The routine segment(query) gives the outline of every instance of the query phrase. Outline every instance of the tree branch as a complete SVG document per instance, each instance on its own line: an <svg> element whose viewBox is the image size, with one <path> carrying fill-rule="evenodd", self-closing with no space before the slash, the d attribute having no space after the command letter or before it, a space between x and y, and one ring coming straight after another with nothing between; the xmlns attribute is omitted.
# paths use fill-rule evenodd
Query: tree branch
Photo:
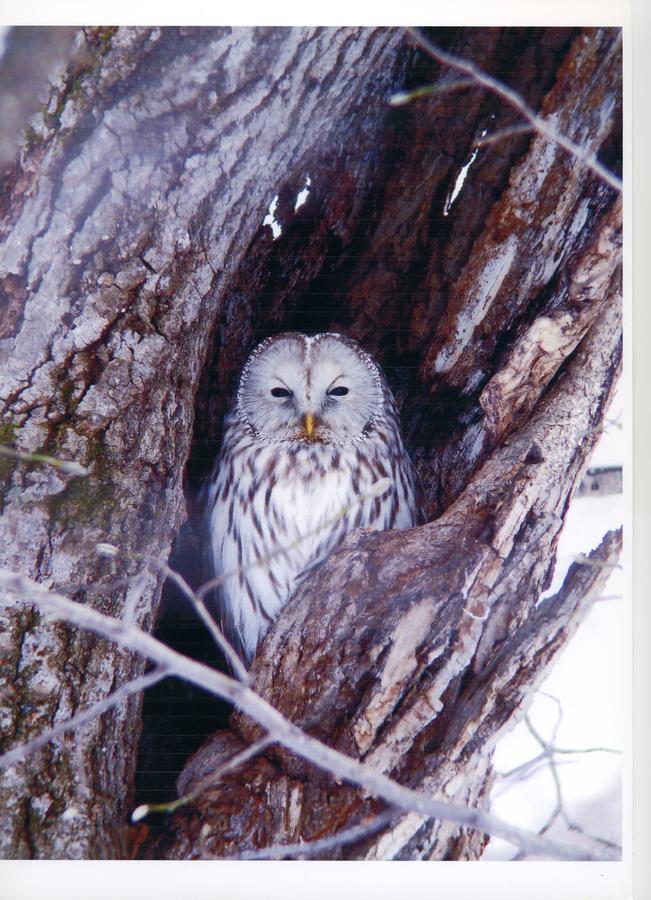
<svg viewBox="0 0 651 900"><path fill-rule="evenodd" d="M365 839L386 827L398 815L395 809L380 814L351 827L324 838L311 841L289 844L278 844L255 851L246 851L236 858L244 860L267 859L280 859L292 856L298 857L327 852L344 845L358 842Z"/></svg>
<svg viewBox="0 0 651 900"><path fill-rule="evenodd" d="M62 620L95 633L143 655L166 669L167 674L173 674L232 702L266 729L273 740L281 742L293 752L335 776L356 784L400 809L417 812L428 818L446 819L503 838L530 855L545 855L557 859L597 859L593 855L578 847L547 840L506 823L491 815L455 804L438 801L401 785L381 773L333 749L311 737L294 725L245 685L176 652L134 626L125 627L123 622L82 605L44 587L24 576L2 568L0 572L0 586L14 594L23 602L35 604L51 619Z"/></svg>
<svg viewBox="0 0 651 900"><path fill-rule="evenodd" d="M476 84L488 89L505 101L521 114L537 132L555 142L591 170L605 183L621 194L623 190L623 182L609 170L593 155L586 153L585 149L565 136L546 120L535 113L516 91L481 70L472 62L449 53L436 45L415 28L409 26L406 31L419 46L440 63L456 69L468 75ZM612 49L615 50L621 42L621 34L617 43Z"/></svg>
<svg viewBox="0 0 651 900"><path fill-rule="evenodd" d="M171 803L143 804L134 810L131 817L132 822L137 822L153 812L161 812L170 813L194 800L206 791L216 787L220 779L226 775L235 771L258 754L272 742L271 737L265 736L247 747L242 751L236 754L212 772L205 778L199 781L191 791Z"/></svg>

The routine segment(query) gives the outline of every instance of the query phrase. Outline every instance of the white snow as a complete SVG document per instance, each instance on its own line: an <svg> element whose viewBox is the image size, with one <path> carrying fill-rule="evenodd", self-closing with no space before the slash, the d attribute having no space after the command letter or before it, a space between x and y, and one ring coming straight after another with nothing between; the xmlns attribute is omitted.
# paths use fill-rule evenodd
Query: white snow
<svg viewBox="0 0 651 900"><path fill-rule="evenodd" d="M269 206L267 214L263 221L263 226L267 225L271 227L274 241L282 234L282 229L280 223L275 218L275 212L278 204L279 196L275 195Z"/></svg>
<svg viewBox="0 0 651 900"><path fill-rule="evenodd" d="M298 194L295 202L294 211L297 211L307 200L310 192L311 180L309 174L306 178L305 184L302 190Z"/></svg>
<svg viewBox="0 0 651 900"><path fill-rule="evenodd" d="M452 190L446 199L443 211L443 216L447 216L456 199L460 193L470 168L475 161L479 152L480 144L477 144L467 162L463 166L459 172ZM488 129L484 129L481 134L481 138L485 137Z"/></svg>
<svg viewBox="0 0 651 900"><path fill-rule="evenodd" d="M617 568L608 581L601 600L597 601L534 699L527 716L543 740L551 741L562 709L562 716L554 742L557 747L567 749L607 748L621 751L628 742L631 647L629 600L624 597L624 573ZM621 794L623 757L615 753L595 752L557 756L559 777L565 807L570 818L590 834L621 843ZM622 495L576 498L571 504L560 540L553 582L546 594L556 592L574 558L598 545L606 531L623 524L626 506ZM537 831L543 826L556 805L555 785L548 765L544 765L526 781L506 782L498 779L492 794L491 811L502 819L521 827ZM625 459L625 437L621 424L624 403L621 389L616 395L609 412L606 429L590 461L590 466L622 465ZM498 771L507 772L540 754L541 749L523 720L498 743L493 760ZM493 837L482 859L503 861L516 855L512 845ZM560 821L546 834L551 837L577 843L580 838Z"/></svg>

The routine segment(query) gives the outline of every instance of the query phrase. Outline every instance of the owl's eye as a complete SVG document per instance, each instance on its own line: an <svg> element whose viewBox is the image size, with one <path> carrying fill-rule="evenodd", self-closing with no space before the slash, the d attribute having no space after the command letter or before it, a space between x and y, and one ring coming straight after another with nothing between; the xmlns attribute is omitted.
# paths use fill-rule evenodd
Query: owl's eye
<svg viewBox="0 0 651 900"><path fill-rule="evenodd" d="M329 396L343 396L349 393L349 388L342 386L338 386L328 391Z"/></svg>
<svg viewBox="0 0 651 900"><path fill-rule="evenodd" d="M270 390L273 397L284 398L289 397L293 395L291 391L285 388L279 387L275 387Z"/></svg>

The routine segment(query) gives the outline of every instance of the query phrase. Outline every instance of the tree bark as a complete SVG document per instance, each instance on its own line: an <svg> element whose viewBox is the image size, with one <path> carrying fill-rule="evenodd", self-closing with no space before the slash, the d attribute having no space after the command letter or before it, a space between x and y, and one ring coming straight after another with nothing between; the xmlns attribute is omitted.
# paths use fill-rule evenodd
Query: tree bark
<svg viewBox="0 0 651 900"><path fill-rule="evenodd" d="M494 452L448 511L428 525L402 533L354 534L295 596L260 649L252 668L255 690L312 735L426 793L473 806L484 804L490 783L490 757L498 737L513 724L588 610L618 556L622 536L609 535L592 566L574 566L557 596L535 605L547 581L565 510L594 443L618 373L621 344L619 303L614 302L536 413L511 441ZM248 849L311 840L339 831L349 819L358 820L378 810L378 802L347 786L338 787L282 748L224 780L193 804L193 810L176 814L176 838L167 858L231 856ZM401 817L386 832L360 845L334 850L334 858L469 859L480 856L486 836L443 822L428 823L416 813ZM188 792L240 746L232 737L220 733L190 760L179 781L179 794ZM263 735L260 727L238 714L233 721L234 732L249 743Z"/></svg>
<svg viewBox="0 0 651 900"><path fill-rule="evenodd" d="M94 544L104 540L130 551L166 558L184 514L182 473L190 448L195 390L218 315L229 315L225 288L254 237L277 185L291 172L302 175L302 158L316 158L340 146L351 123L374 132L382 106L366 102L370 91L388 90L399 33L365 29L126 29L88 34L94 45L86 71L70 73L47 107L56 109L5 181L2 233L3 341L2 412L4 441L21 450L46 452L90 467L88 480L4 459L3 563L50 585L87 585L134 573L141 564L98 560ZM125 827L137 745L139 706L132 701L85 730L75 758L66 739L4 774L0 803L3 809L0 855L14 857L113 857L125 854ZM35 614L3 614L3 734L14 744L87 705L141 671L144 663L102 641L59 625L50 627ZM161 579L152 573L137 605L136 620L145 628L153 627ZM128 602L129 591L86 597L100 609L116 613Z"/></svg>
<svg viewBox="0 0 651 900"><path fill-rule="evenodd" d="M92 472L84 479L3 457L2 563L47 584L79 587L75 596L115 614L128 605L136 588L93 593L82 588L140 571L138 560L100 560L93 550L98 541L166 559L185 514L183 473L191 491L214 460L230 386L255 340L274 330L342 330L361 340L387 369L403 412L407 440L422 473L434 522L409 532L353 536L290 601L252 667L256 688L286 715L335 746L414 786L474 805L485 803L490 780L490 752L589 605L572 587L593 588L603 569L574 574L557 599L535 604L550 576L558 533L604 416L621 361L620 207L614 193L573 157L542 136L515 134L480 149L455 202L453 186L484 128L496 133L516 123L514 112L493 95L470 87L391 110L385 101L400 88L455 80L392 29L127 29L86 31L87 59L64 76L47 107L51 112L5 179L2 197L2 443L78 461ZM140 707L133 701L3 773L0 855L15 857L124 857ZM620 158L621 61L618 33L611 29L447 29L436 40L508 80L564 133L615 169ZM233 855L247 848L334 832L379 805L275 748L176 818L158 850L173 858ZM12 746L96 700L142 671L142 661L96 638L15 611L3 614L3 730ZM336 853L373 858L476 858L485 837L407 815L378 837ZM232 728L189 764L182 786L258 733L254 724L236 715ZM153 570L135 607L137 623L154 628L162 583ZM274 195L280 238L261 224ZM309 201L293 208L309 176ZM618 541L611 538L601 555L611 561Z"/></svg>

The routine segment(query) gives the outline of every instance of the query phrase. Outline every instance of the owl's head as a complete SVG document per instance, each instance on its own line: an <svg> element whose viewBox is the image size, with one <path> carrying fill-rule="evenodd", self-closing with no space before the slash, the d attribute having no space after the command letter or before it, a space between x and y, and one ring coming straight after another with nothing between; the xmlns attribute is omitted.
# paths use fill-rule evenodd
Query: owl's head
<svg viewBox="0 0 651 900"><path fill-rule="evenodd" d="M372 358L352 339L339 334L327 333L309 337L299 333L284 333L265 340L253 351L242 372L237 398L237 412L259 437L272 442L311 442L328 443L340 446L358 438L369 430L391 395L379 368Z"/></svg>

